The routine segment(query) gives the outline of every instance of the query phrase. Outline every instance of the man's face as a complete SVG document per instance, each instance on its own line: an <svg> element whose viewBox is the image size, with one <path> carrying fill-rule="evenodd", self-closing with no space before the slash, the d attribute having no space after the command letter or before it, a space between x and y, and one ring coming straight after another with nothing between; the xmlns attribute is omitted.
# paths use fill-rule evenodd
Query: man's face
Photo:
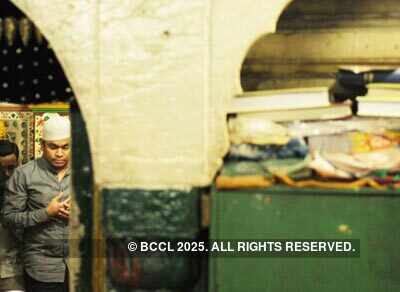
<svg viewBox="0 0 400 292"><path fill-rule="evenodd" d="M57 169L63 169L67 166L69 162L70 152L70 139L62 139L64 140L48 141L43 141L42 146L43 144L43 156L51 165Z"/></svg>
<svg viewBox="0 0 400 292"><path fill-rule="evenodd" d="M0 164L4 171L4 174L8 177L9 177L13 174L12 173L17 166L18 164L17 158L15 154L9 154L11 155L1 156L0 157Z"/></svg>

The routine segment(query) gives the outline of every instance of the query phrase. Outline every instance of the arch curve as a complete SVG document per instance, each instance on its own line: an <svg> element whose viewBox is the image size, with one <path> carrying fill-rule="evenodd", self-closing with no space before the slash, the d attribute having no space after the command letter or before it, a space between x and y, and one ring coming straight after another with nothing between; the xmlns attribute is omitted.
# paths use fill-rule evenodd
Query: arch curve
<svg viewBox="0 0 400 292"><path fill-rule="evenodd" d="M290 87L319 86L330 86L334 81L335 74L339 68L365 68L369 67L387 69L398 67L400 59L396 50L397 45L400 39L396 33L400 24L398 16L400 12L397 0L385 0L379 3L373 0L337 1L324 0L318 1L297 0L289 3L277 19L277 25L274 33L262 35L252 43L243 60L241 76L243 90L259 90Z"/></svg>
<svg viewBox="0 0 400 292"><path fill-rule="evenodd" d="M238 21L240 26L240 21L251 21L252 25L247 26L246 35L243 34L239 53L236 60L235 80L232 84L235 84L235 94L240 93L243 91L240 80L241 70L243 62L249 51L257 41L267 35L275 32L276 30L278 21L283 12L294 0L281 0L276 2L272 5L268 0L267 3L259 3L248 9L248 18ZM238 19L242 17L238 15Z"/></svg>

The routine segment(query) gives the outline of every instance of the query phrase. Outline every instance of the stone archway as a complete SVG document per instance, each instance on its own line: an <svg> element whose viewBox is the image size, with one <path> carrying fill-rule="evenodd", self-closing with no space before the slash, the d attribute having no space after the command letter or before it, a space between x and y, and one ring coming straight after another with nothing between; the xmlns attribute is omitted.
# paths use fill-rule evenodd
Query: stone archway
<svg viewBox="0 0 400 292"><path fill-rule="evenodd" d="M388 0L379 3L370 0L364 1L309 1L297 0L292 2L287 7L279 18L276 31L277 32L260 36L251 46L247 53L242 69L242 84L244 90L261 90L316 86L330 86L334 83L336 72L340 69L362 70L367 68L384 69L396 68L399 66L398 49L399 38L396 33L400 24L397 16L400 11L396 8L397 0Z"/></svg>
<svg viewBox="0 0 400 292"><path fill-rule="evenodd" d="M278 17L289 0L262 1L256 5L249 5L247 0L236 1L234 5L226 0L208 2L200 0L190 2L178 0L158 4L149 2L141 3L137 1L95 1L83 2L71 1L55 2L50 6L38 1L13 0L17 5L33 19L52 43L79 98L82 110L88 125L89 138L93 152L96 183L117 186L153 188L201 186L209 184L221 163L221 159L227 148L227 137L225 125L225 103L234 94L240 92L240 71L241 63L251 43L261 34L274 31ZM116 123L126 139L144 138L134 144L121 142L122 138L111 141L106 133L113 132ZM110 114L118 111L121 101L127 111L146 112L146 116L126 112L119 116ZM118 168L125 164L123 173L111 174L107 171L111 167ZM161 124L156 122L160 116L178 116L180 120L166 119ZM157 108L144 101L156 97ZM113 154L116 158L112 163L103 153ZM144 132L130 125L139 123ZM152 137L146 138L149 132L157 133ZM178 133L174 128L183 128ZM167 148L161 145L172 145Z"/></svg>
<svg viewBox="0 0 400 292"><path fill-rule="evenodd" d="M100 190L105 187L115 188L119 187L151 189L186 189L210 184L221 163L227 147L225 102L240 91L240 70L242 61L250 45L259 35L274 31L277 19L289 0L263 1L251 7L246 0L232 2L227 0L208 1L200 0L192 1L176 0L156 2L152 1L109 0L105 1L53 1L51 5L42 1L13 0L38 26L51 43L79 100L81 110L87 123L90 146L92 150L96 184ZM122 104L125 110L120 114ZM115 136L110 140L110 132ZM113 173L110 169L118 169Z"/></svg>
<svg viewBox="0 0 400 292"><path fill-rule="evenodd" d="M81 216L92 212L93 178L91 157L85 122L78 103L74 96L69 83L59 63L59 59L54 54L48 39L32 23L32 19L28 20L27 16L7 0L1 6L1 16L4 23L4 28L2 41L2 68L5 72L2 76L2 85L9 84L1 93L0 98L4 101L14 103L22 103L21 109L34 111L26 104L33 103L64 102L70 104L70 117L72 125L73 146L74 150L72 154L74 198L75 205L71 221L71 229L85 229L85 234L79 234L79 238L83 237L79 248L77 239L73 242L76 247L73 253L80 252L79 256L74 256L72 262L79 258L84 259L81 264L81 271L91 271L91 253L90 244L92 216ZM39 115L32 112L23 114L29 117L29 122L24 119L24 124L29 124L28 131L24 128L17 128L21 132L28 132L29 141L23 140L29 151L29 159L40 156L40 151L37 151L35 142L37 138L36 133L36 119ZM90 289L90 274L81 273L76 285L79 285L85 289ZM51 105L43 105L42 112L49 112L53 110ZM78 272L79 266L75 265L77 269L72 268L71 272ZM84 211L79 214L79 207ZM33 154L30 148L36 149ZM62 113L67 114L67 109ZM53 108L57 111L57 105Z"/></svg>

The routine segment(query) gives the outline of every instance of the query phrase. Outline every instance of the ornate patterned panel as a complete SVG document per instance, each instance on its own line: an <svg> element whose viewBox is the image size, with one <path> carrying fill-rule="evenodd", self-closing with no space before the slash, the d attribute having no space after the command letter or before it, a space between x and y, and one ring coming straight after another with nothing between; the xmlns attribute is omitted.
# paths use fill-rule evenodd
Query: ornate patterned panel
<svg viewBox="0 0 400 292"><path fill-rule="evenodd" d="M20 152L20 162L25 163L34 158L34 143L33 145L34 134L33 113L26 111L0 111L0 120L3 120L7 129L7 139L17 144L19 148Z"/></svg>
<svg viewBox="0 0 400 292"><path fill-rule="evenodd" d="M49 104L40 106L36 105L32 106L17 105L11 104L0 104L0 123L4 123L6 130L6 137L2 137L2 139L6 138L10 141L16 143L20 151L20 162L23 164L42 155L41 146L42 129L44 121L47 119L49 114L56 113L63 115L68 115L68 104L63 104Z"/></svg>

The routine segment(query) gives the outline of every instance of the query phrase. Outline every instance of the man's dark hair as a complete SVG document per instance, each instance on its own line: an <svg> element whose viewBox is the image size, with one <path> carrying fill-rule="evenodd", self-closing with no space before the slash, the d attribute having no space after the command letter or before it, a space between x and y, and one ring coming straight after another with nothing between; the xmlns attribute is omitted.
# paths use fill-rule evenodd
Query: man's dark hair
<svg viewBox="0 0 400 292"><path fill-rule="evenodd" d="M0 156L5 156L13 154L15 154L18 161L19 155L19 151L18 146L14 143L7 140L0 140Z"/></svg>

